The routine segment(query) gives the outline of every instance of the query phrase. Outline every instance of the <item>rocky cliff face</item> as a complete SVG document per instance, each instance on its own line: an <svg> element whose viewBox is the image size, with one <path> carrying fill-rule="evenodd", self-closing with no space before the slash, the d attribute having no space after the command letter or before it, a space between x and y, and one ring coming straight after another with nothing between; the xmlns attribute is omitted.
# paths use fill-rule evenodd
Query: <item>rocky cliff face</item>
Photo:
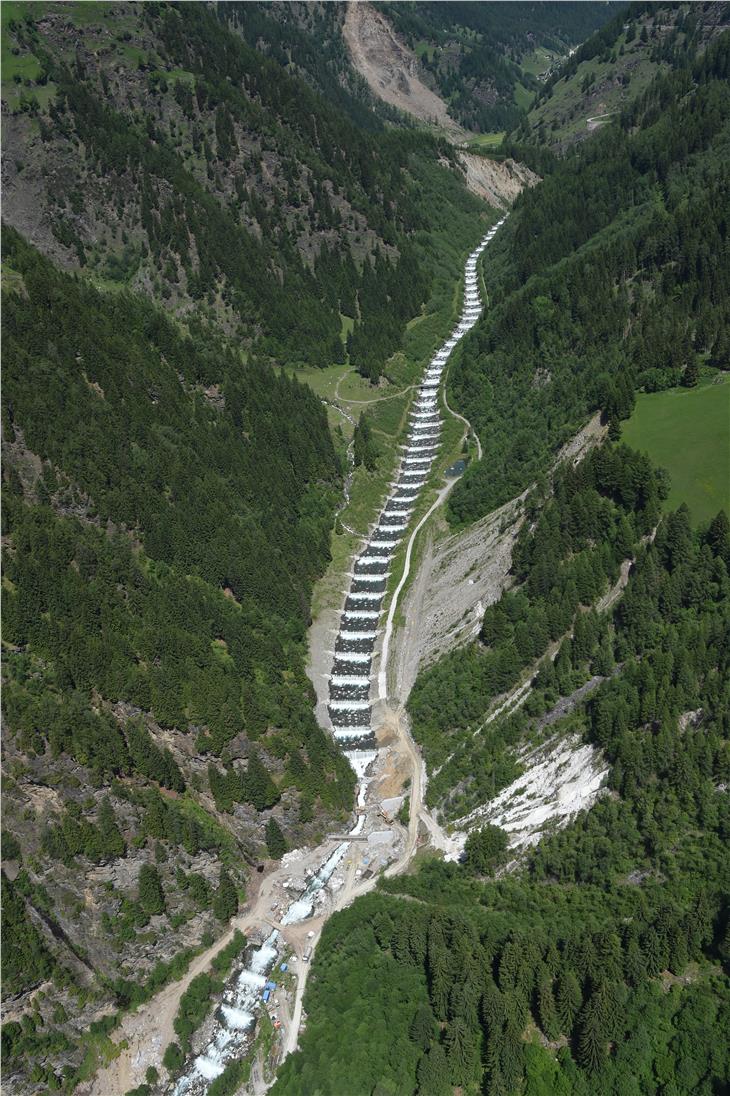
<svg viewBox="0 0 730 1096"><path fill-rule="evenodd" d="M470 190L493 206L505 208L509 207L525 187L533 186L539 181L539 177L525 165L510 159L503 161L497 161L465 151L459 151L458 160L464 171L466 184Z"/></svg>
<svg viewBox="0 0 730 1096"><path fill-rule="evenodd" d="M467 134L449 114L447 105L431 87L427 86L416 57L399 38L385 16L367 2L346 4L343 31L353 64L366 81L374 95L401 111L425 123L439 126L453 140L463 140Z"/></svg>

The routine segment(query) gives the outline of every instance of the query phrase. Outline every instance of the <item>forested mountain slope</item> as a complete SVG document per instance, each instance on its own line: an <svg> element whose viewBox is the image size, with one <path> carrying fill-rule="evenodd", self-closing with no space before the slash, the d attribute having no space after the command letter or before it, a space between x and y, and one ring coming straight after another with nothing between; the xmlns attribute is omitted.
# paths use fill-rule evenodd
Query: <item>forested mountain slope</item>
<svg viewBox="0 0 730 1096"><path fill-rule="evenodd" d="M617 115L641 95L655 76L670 69L694 50L703 49L728 26L728 6L724 2L707 2L666 4L635 2L624 8L579 46L566 61L554 69L539 89L531 109L518 128L518 139L563 149L590 135Z"/></svg>
<svg viewBox="0 0 730 1096"><path fill-rule="evenodd" d="M530 99L541 87L533 71L536 50L546 59L567 54L607 20L620 5L605 3L419 3L381 3L377 5L405 41L417 54L426 77L432 81L447 104L450 115L469 130L485 132L513 129L519 122Z"/></svg>
<svg viewBox="0 0 730 1096"><path fill-rule="evenodd" d="M318 38L321 61L294 19L281 24L256 6L185 4L14 5L4 16L10 59L4 74L5 127L4 218L64 266L84 270L102 285L125 286L151 294L190 323L217 323L236 339L288 364L343 361L342 313L356 320L351 347L354 362L374 376L399 343L403 327L428 297L431 274L418 234L429 230L429 208L447 179L454 208L474 212L458 175L436 166L452 154L427 135L387 130L352 92L333 96L342 45L336 26ZM255 48L262 34L272 36L265 51ZM281 64L291 52L298 65ZM378 279L367 277L377 260Z"/></svg>
<svg viewBox="0 0 730 1096"><path fill-rule="evenodd" d="M660 75L620 118L557 162L542 186L521 195L484 272L492 308L464 345L452 377L454 398L482 437L486 459L469 469L449 498L452 522L472 521L523 490L548 464L550 454L595 410L601 410L617 433L619 420L630 415L637 387L653 391L679 382L696 383L701 370L729 366L728 189L725 167L730 149L729 32L725 32L705 50Z"/></svg>
<svg viewBox="0 0 730 1096"><path fill-rule="evenodd" d="M638 540L657 518L660 481L644 459L608 445L565 476L554 501L519 542L514 567L525 584L488 612L482 637L486 650L437 667L412 696L414 731L425 743L429 767L439 762L433 798L443 800L443 773L460 782L452 806L461 814L474 791L484 799L519 773L512 747L516 742L573 731L601 749L610 764L608 787L593 808L560 832L547 833L512 875L491 879L507 858L505 831L487 827L469 837L463 865L425 859L416 873L383 883L380 894L359 901L327 923L309 984L303 1051L286 1061L273 1093L406 1093L581 1094L713 1094L728 1086L730 993L728 811L730 699L727 657L730 622L730 525L722 514L701 534L693 533L685 509L660 520L654 539ZM545 658L525 710L474 733L475 696L508 683L520 661L529 662L566 627L555 662ZM636 558L625 595L608 613L589 611L609 572L629 553ZM542 720L584 684L583 698L545 731ZM354 1049L345 1062L334 1049L344 1041Z"/></svg>
<svg viewBox="0 0 730 1096"><path fill-rule="evenodd" d="M467 192L447 146L404 128L387 130L343 58L344 47L331 14L292 6L290 18L270 7L145 4L12 4L3 6L3 364L4 608L3 981L10 1008L3 1046L4 1085L18 1092L72 1091L110 1053L115 1011L152 995L227 923L250 887L253 866L339 824L352 803L354 774L313 716L314 694L303 668L312 589L328 563L333 515L342 497L342 470L319 398L278 367L350 361L374 380L431 293L433 267L451 297L460 244L443 257L437 236L448 223L465 249L480 237L482 204Z"/></svg>
<svg viewBox="0 0 730 1096"><path fill-rule="evenodd" d="M371 95L365 82L352 67L342 32L345 14L343 4L275 3L231 0L218 6L219 16L244 38L247 43L284 67L298 74L332 103L339 107L362 128L375 132L382 132L382 120L391 114L381 100Z"/></svg>
<svg viewBox="0 0 730 1096"><path fill-rule="evenodd" d="M11 871L16 905L4 905L4 985L6 995L20 994L51 976L46 1013L4 1057L5 1080L19 1072L47 1082L65 1065L71 1088L88 1047L85 1033L101 1009L133 1002L168 975L167 961L181 958L234 913L256 860L281 853L281 833L301 843L350 805L354 775L314 718L312 688L303 671L312 584L325 567L340 475L322 407L308 389L232 352L209 334L202 350L152 306L127 294L107 295L57 269L8 229L3 260L13 270L13 288L4 294L4 720L3 856Z"/></svg>

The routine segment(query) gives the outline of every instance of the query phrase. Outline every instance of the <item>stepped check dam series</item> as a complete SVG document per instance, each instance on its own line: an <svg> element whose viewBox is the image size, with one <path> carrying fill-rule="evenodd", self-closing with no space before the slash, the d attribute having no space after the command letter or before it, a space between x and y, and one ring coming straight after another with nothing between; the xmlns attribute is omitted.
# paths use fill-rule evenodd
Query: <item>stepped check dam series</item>
<svg viewBox="0 0 730 1096"><path fill-rule="evenodd" d="M372 693L379 678L381 694L384 690L384 674L374 674L375 646L382 633L381 614L391 560L407 531L420 491L426 482L439 447L441 422L438 410L438 391L444 369L454 347L476 322L482 310L476 271L478 258L505 218L490 230L466 262L464 303L460 320L449 339L435 355L426 370L410 415L410 426L396 481L372 533L355 559L335 644L327 709L332 732L358 776L357 819L348 834L309 877L299 896L287 904L281 915L281 926L295 925L312 917L319 897L348 850L350 840L362 832L365 822L366 772L377 754L372 722ZM262 994L268 985L267 975L281 951L281 932L275 927L259 947L248 951L246 965L235 979L228 981L206 1045L177 1080L171 1096L204 1096L210 1085L251 1040L262 1005ZM382 650L381 659L387 659L387 650Z"/></svg>
<svg viewBox="0 0 730 1096"><path fill-rule="evenodd" d="M376 642L382 634L381 613L392 558L407 531L420 491L426 482L439 447L441 423L438 407L438 391L444 369L455 344L474 326L483 308L478 288L477 260L503 221L493 226L466 262L464 303L460 320L450 337L435 355L426 370L410 415L410 426L396 481L372 533L355 560L336 638L327 709L333 733L360 779L357 803L360 812L348 837L358 836L365 822L366 771L377 754L372 722L372 694L377 679L373 669ZM276 960L280 947L280 932L275 928L261 946L250 954L246 968L225 989L223 1001L207 1045L174 1085L173 1096L202 1096L251 1037L261 1005L262 988L267 985L266 974ZM299 897L290 903L280 918L283 927L311 918L319 892L327 883L348 849L348 840L340 842L310 879Z"/></svg>
<svg viewBox="0 0 730 1096"><path fill-rule="evenodd" d="M440 444L441 422L438 406L438 393L444 369L455 346L474 325L482 312L483 304L478 288L477 263L479 257L503 222L504 218L492 227L468 258L465 269L464 303L460 319L452 334L434 356L426 369L410 414L409 429L396 479L378 520L354 563L336 637L327 708L332 731L358 775L362 776L375 756L375 739L372 723L373 690L377 687L373 664L377 656L375 648L382 631L381 614L392 560L409 527L409 522L420 493L427 481ZM381 692L385 677L381 672Z"/></svg>

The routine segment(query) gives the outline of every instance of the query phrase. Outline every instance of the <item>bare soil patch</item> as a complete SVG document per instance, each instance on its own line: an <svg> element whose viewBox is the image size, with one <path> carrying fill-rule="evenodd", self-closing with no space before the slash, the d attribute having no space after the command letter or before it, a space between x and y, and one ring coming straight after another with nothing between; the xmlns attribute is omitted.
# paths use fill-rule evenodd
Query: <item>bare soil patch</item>
<svg viewBox="0 0 730 1096"><path fill-rule="evenodd" d="M368 3L360 1L346 4L346 14L343 32L354 66L365 79L374 94L387 103L425 123L439 125L453 140L465 140L465 131L449 116L445 102L421 80L418 70L418 60L397 37L386 18Z"/></svg>

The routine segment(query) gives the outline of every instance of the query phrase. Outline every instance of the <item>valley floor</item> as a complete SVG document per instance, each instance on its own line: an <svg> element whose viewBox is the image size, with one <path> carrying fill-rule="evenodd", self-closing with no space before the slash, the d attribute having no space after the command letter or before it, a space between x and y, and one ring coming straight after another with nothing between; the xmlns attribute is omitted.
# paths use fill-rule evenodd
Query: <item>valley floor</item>
<svg viewBox="0 0 730 1096"><path fill-rule="evenodd" d="M526 772L492 804L447 832L425 804L426 774L421 753L411 737L405 703L422 661L455 642L465 642L479 623L483 600L491 603L506 585L511 545L519 525L520 499L487 518L472 532L445 539L440 513L454 480L442 483L408 537L398 583L392 592L382 645L373 722L376 740L375 760L366 778L362 773L353 829L348 833L331 834L314 848L293 850L261 877L246 906L218 941L194 960L184 978L169 986L150 1002L124 1018L116 1038L120 1054L82 1090L82 1096L117 1096L142 1083L150 1066L163 1073L162 1054L175 1037L174 1023L182 998L195 976L206 970L237 929L254 945L278 932L277 952L292 966L295 979L266 1009L274 1033L265 1054L255 1043L247 1091L259 1096L268 1090L283 1060L296 1049L304 1021L303 1000L312 955L328 917L374 889L380 875L391 877L406 871L416 855L427 851L452 861L460 856L469 826L487 816L511 832L515 849L534 842L549 822L561 824L592 803L606 774L595 751L557 739L521 758ZM318 592L319 608L310 636L310 673L319 696L318 718L327 726L327 666L339 616L333 613L353 550L380 504L377 483L361 512L362 493L347 497L342 521L351 509L356 526L344 536ZM410 387L372 392L345 365L315 373L308 379L330 410L347 422L344 443L350 439L358 407L390 405L393 454L405 420ZM292 923L285 914L295 896L345 843L347 847L327 882L316 895L311 913ZM601 432L589 425L563 454L574 455L592 444ZM519 706L529 696L530 684L524 682L489 718ZM462 438L471 432L470 423L444 403L445 409L460 426ZM193 1053L201 1053L210 1032L210 1025L195 1037ZM407 587L408 597L404 618L399 599ZM186 1092L185 1073L173 1091ZM442 538L433 546L433 530ZM407 801L407 816L398 812Z"/></svg>

